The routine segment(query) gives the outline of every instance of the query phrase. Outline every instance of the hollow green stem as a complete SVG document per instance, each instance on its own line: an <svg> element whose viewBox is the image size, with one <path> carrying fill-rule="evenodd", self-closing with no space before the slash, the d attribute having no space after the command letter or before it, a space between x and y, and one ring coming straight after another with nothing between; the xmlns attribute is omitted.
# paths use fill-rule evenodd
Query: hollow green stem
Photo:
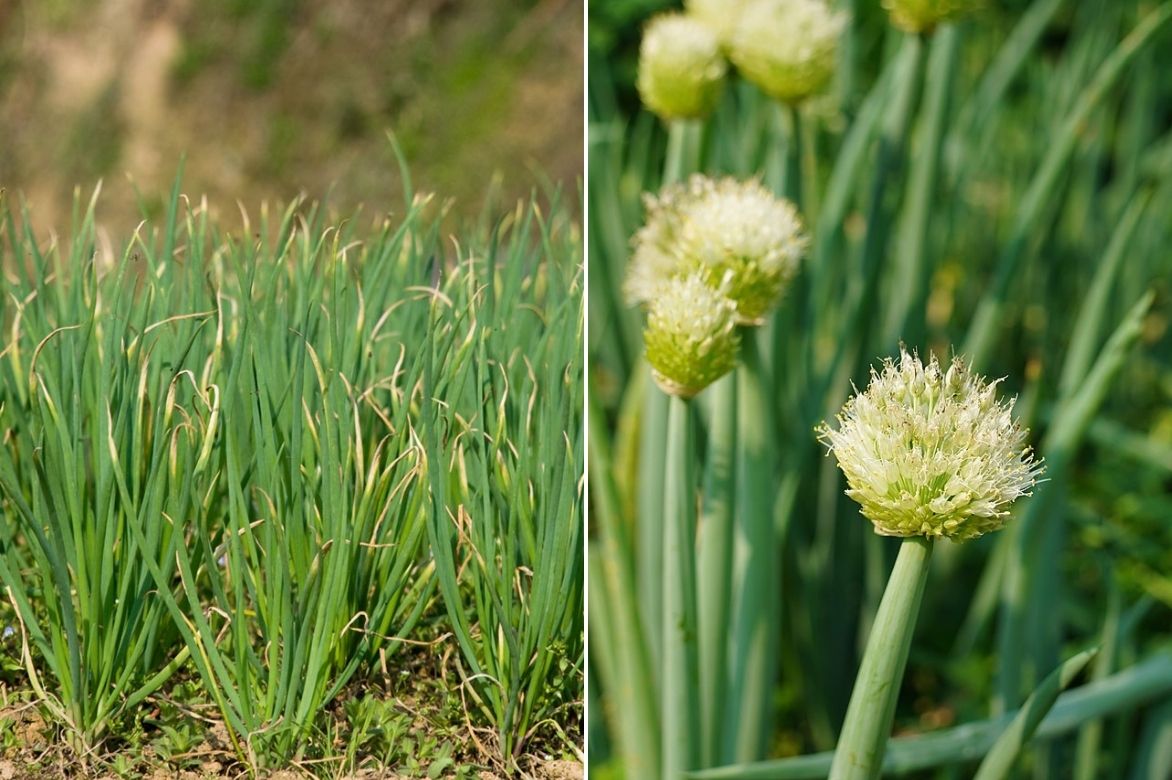
<svg viewBox="0 0 1172 780"><path fill-rule="evenodd" d="M663 545L664 531L663 499L665 494L665 467L662 448L668 423L668 397L656 390L647 376L640 439L640 475L638 499L638 529L639 593L640 611L650 638L651 658L659 657L662 650L660 633L654 629L664 608L662 586L664 579ZM675 120L668 124L668 140L663 179L663 185L679 182L699 166L701 125L697 120Z"/></svg>
<svg viewBox="0 0 1172 780"><path fill-rule="evenodd" d="M742 332L742 364L738 369L737 388L736 521L733 548L731 605L732 613L724 759L742 761L760 757L768 736L779 639L778 599L780 553L773 512L777 488L771 432L775 430L767 388L771 386L763 366L756 331L747 329Z"/></svg>
<svg viewBox="0 0 1172 780"><path fill-rule="evenodd" d="M903 541L875 620L856 680L829 776L830 780L868 780L879 776L917 617L925 587L933 542L923 537L909 537Z"/></svg>
<svg viewBox="0 0 1172 780"><path fill-rule="evenodd" d="M795 332L799 332L809 315L809 277L802 273L794 282L794 288L788 295L787 306L771 319L770 367L776 373L781 366L787 366L790 371L801 365L802 354L805 347L805 340L793 338ZM807 148L804 137L801 107L791 104L778 107L788 128L785 152L784 196L796 206L806 224L814 224L814 215L810 213L808 200L805 196L806 187L812 190L812 176L807 177L804 170Z"/></svg>
<svg viewBox="0 0 1172 780"><path fill-rule="evenodd" d="M701 151L702 125L699 120L673 120L668 127L668 139L664 172L662 184L667 185L682 181L690 174L699 170Z"/></svg>
<svg viewBox="0 0 1172 780"><path fill-rule="evenodd" d="M789 129L789 134L786 147L785 189L784 196L790 200L801 210L803 205L803 172L802 167L804 150L802 121L800 109L797 105L788 104L782 107Z"/></svg>
<svg viewBox="0 0 1172 780"><path fill-rule="evenodd" d="M699 746L700 722L696 704L697 676L695 577L696 480L692 412L688 402L674 396L670 401L667 443L665 491L664 495L663 580L664 603L661 621L663 685L661 689L662 747L663 780L677 780L686 771L695 768Z"/></svg>
<svg viewBox="0 0 1172 780"><path fill-rule="evenodd" d="M973 780L1002 780L1009 776L1021 752L1029 742L1060 694L1098 653L1098 648L1092 648L1076 655L1062 664L1049 675L1029 698L994 744L982 762Z"/></svg>
<svg viewBox="0 0 1172 780"><path fill-rule="evenodd" d="M697 555L697 607L698 611L700 703L703 739L700 757L702 767L716 764L725 727L725 698L727 687L727 663L733 532L735 513L736 438L737 432L737 372L732 372L716 382L710 391L711 413L703 499L698 530Z"/></svg>
<svg viewBox="0 0 1172 780"><path fill-rule="evenodd" d="M638 595L641 618L649 639L649 649L652 659L660 656L662 649L660 632L656 628L663 609L664 560L663 562L665 465L663 444L667 437L669 398L655 386L649 374L649 369L645 367L644 395L639 445L639 475L637 501L638 518L637 529ZM658 679L653 666L653 678Z"/></svg>
<svg viewBox="0 0 1172 780"><path fill-rule="evenodd" d="M596 525L596 545L590 552L590 613L591 637L603 685L623 697L614 709L620 728L616 733L628 776L658 777L659 773L659 724L657 698L646 639L648 633L640 622L633 557L630 544L625 541L621 504L609 465L613 462L610 435L596 394L590 394L588 401L590 440L589 452L591 475L592 517Z"/></svg>

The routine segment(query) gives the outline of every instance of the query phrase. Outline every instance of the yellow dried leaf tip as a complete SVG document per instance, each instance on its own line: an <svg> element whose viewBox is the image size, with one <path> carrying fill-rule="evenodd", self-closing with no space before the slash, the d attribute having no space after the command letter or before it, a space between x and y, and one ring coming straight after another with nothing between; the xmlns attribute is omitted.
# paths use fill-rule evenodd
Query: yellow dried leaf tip
<svg viewBox="0 0 1172 780"><path fill-rule="evenodd" d="M847 494L861 504L861 513L874 524L876 532L882 535L940 537L963 541L1003 528L1009 516L1009 505L1023 495L1028 495L1043 470L1026 442L1027 434L1012 417L1013 400L997 401L996 382L987 382L957 358L945 372L933 355L927 365L902 348L899 360L886 359L881 372L873 370L868 388L849 399L838 416L838 430L823 424L817 433L835 455L848 484Z"/></svg>
<svg viewBox="0 0 1172 780"><path fill-rule="evenodd" d="M740 14L729 42L729 57L744 76L773 98L787 103L797 103L820 91L830 79L836 69L838 44L848 18L845 14L834 10L823 0L750 0Z"/></svg>
<svg viewBox="0 0 1172 780"><path fill-rule="evenodd" d="M661 286L659 295L650 303L644 335L647 358L655 381L666 393L684 398L693 397L736 366L739 343L739 336L735 326L735 307L730 300L712 288L697 274L670 280Z"/></svg>
<svg viewBox="0 0 1172 780"><path fill-rule="evenodd" d="M637 80L637 87L644 105L665 120L701 118L707 116L714 108L722 90L727 67L717 35L702 22L680 13L667 13L653 18L646 26L641 44Z"/></svg>
<svg viewBox="0 0 1172 780"><path fill-rule="evenodd" d="M976 10L981 4L980 0L884 0L884 6L889 12L894 25L909 32L918 34L929 32L939 25L956 20Z"/></svg>

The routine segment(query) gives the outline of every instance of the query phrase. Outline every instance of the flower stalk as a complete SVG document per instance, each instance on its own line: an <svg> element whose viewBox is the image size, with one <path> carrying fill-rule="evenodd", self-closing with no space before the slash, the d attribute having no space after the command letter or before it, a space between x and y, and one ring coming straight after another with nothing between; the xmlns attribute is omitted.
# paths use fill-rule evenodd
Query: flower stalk
<svg viewBox="0 0 1172 780"><path fill-rule="evenodd" d="M695 466L693 420L689 402L679 397L671 397L667 441L664 505L663 568L663 610L661 618L663 677L661 691L663 780L678 780L684 772L696 767L699 748L700 720L697 706L696 585L695 580L696 470Z"/></svg>
<svg viewBox="0 0 1172 780"><path fill-rule="evenodd" d="M699 169L703 126L701 120L691 119L673 119L668 125L668 134L666 156L662 185L667 186L684 180L693 172Z"/></svg>
<svg viewBox="0 0 1172 780"><path fill-rule="evenodd" d="M904 539L877 613L856 680L829 776L829 780L868 780L879 777L886 744L892 724L902 678L908 657L917 617L925 588L933 544L932 540L924 537L911 537Z"/></svg>
<svg viewBox="0 0 1172 780"><path fill-rule="evenodd" d="M701 767L717 766L722 755L723 736L728 728L725 703L728 687L728 669L730 612L737 466L738 394L737 372L733 371L715 383L710 392L708 448L704 478L704 493L698 527L697 552L697 604L700 705L702 724Z"/></svg>
<svg viewBox="0 0 1172 780"><path fill-rule="evenodd" d="M1009 506L1032 489L1042 468L1026 444L1027 433L1012 417L1013 402L997 401L997 382L989 383L956 358L945 371L933 356L926 364L903 349L898 361L886 359L882 372L873 371L869 388L848 400L838 417L839 429L820 426L820 437L831 447L848 482L847 494L856 500L878 534L903 537L899 555L880 602L849 703L830 774L831 780L860 780L878 777L924 588L934 539L941 538L962 542L1003 528L1010 517Z"/></svg>
<svg viewBox="0 0 1172 780"><path fill-rule="evenodd" d="M764 750L770 732L772 691L776 680L777 650L779 644L778 593L780 583L778 534L774 523L773 504L777 493L776 472L770 434L775 430L767 394L770 383L764 369L755 330L742 327L743 361L737 372L738 422L736 465L736 503L733 556L731 650L729 658L730 677L727 692L727 734L724 759L731 762L751 760Z"/></svg>

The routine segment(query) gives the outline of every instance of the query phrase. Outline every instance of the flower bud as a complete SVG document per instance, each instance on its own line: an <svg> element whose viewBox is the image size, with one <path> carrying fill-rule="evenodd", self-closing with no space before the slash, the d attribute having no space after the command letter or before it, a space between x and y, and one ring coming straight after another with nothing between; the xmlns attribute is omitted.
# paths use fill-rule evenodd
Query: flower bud
<svg viewBox="0 0 1172 780"><path fill-rule="evenodd" d="M727 46L731 38L747 0L685 0L685 8L688 14L705 25L715 33L721 44Z"/></svg>
<svg viewBox="0 0 1172 780"><path fill-rule="evenodd" d="M699 118L706 116L713 110L722 90L727 67L717 35L702 22L679 13L668 13L653 18L645 28L640 51L637 87L643 103L652 111L665 120Z"/></svg>
<svg viewBox="0 0 1172 780"><path fill-rule="evenodd" d="M661 287L659 296L650 304L644 336L647 357L656 383L667 393L684 398L691 398L735 367L739 345L739 336L735 326L735 307L732 302L708 285L699 274L669 280Z"/></svg>
<svg viewBox="0 0 1172 780"><path fill-rule="evenodd" d="M993 402L996 382L988 383L957 359L945 374L933 356L927 366L902 349L899 362L887 358L881 373L873 370L867 390L849 399L838 417L839 429L819 426L819 437L833 451L848 483L847 494L860 503L862 513L881 535L943 537L963 541L1003 528L1009 516L1008 506L1031 490L1042 470L1026 443L1027 432L1012 419L1013 401Z"/></svg>
<svg viewBox="0 0 1172 780"><path fill-rule="evenodd" d="M832 10L823 0L750 0L739 17L729 42L729 57L744 76L773 98L784 102L797 103L822 89L833 74L836 66L838 41L847 21L847 15Z"/></svg>

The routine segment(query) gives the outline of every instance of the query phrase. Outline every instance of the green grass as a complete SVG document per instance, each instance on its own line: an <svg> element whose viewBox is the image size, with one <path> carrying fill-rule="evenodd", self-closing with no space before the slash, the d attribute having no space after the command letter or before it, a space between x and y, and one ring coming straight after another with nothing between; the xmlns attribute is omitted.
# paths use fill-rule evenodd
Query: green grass
<svg viewBox="0 0 1172 780"><path fill-rule="evenodd" d="M879 9L856 2L834 87L795 111L773 104L752 86L734 78L714 116L697 125L662 127L652 115L628 111L627 49L598 47L592 60L589 127L591 483L591 663L600 703L593 709L592 772L656 777L669 762L709 777L825 776L848 706L852 682L899 544L872 534L812 430L831 417L877 359L907 347L964 356L1018 399L1018 411L1047 463L1047 481L1018 506L1008 531L967 545L938 544L894 722L901 733L928 732L941 712L951 724L989 723L981 751L932 753L913 742L891 749L924 777L966 776L1052 671L1093 644L1104 648L1071 696L1091 696L1096 683L1144 667L1166 686L1167 560L1141 537L1166 534L1169 430L1164 419L1172 368L1168 307L1172 269L1166 213L1172 205L1166 47L1172 42L1172 3L994 2L972 19L919 40L891 29ZM641 354L640 313L625 306L619 292L632 234L643 223L641 196L690 171L753 177L799 204L814 239L799 277L771 321L747 335L741 368L690 402L695 429L685 452L698 504L695 585L663 556L663 528L687 516L659 511L681 453L666 450L667 402L649 380ZM1108 710L1052 709L1076 720L1059 731L1042 724L1015 764L1042 777L1069 774L1076 754L1081 777L1164 771L1167 715L1137 686ZM679 602L667 588L691 588L698 607L698 668L690 678L666 679L672 664L657 605ZM679 714L664 710L664 686L695 686L699 722L690 733L700 752L677 755Z"/></svg>
<svg viewBox="0 0 1172 780"><path fill-rule="evenodd" d="M321 206L297 200L282 210L265 209L237 235L221 231L205 206L182 197L178 180L162 220L146 223L117 256L104 254L95 229L97 197L77 207L71 232L60 242L31 234L27 212L7 208L1 230L5 342L0 370L0 577L19 636L18 677L81 760L126 742L141 706L185 691L186 710L202 718L164 717L168 752L181 753L211 723L221 724L232 763L253 772L334 757L341 746L321 729L323 713L381 670L391 670L423 634L456 652L445 692L472 728L490 727L483 759L511 771L533 741L573 750L582 692L581 545L581 235L561 203L520 205L488 230L471 228L453 237L423 199L400 215L336 220ZM363 747L350 748L402 757L402 749Z"/></svg>

